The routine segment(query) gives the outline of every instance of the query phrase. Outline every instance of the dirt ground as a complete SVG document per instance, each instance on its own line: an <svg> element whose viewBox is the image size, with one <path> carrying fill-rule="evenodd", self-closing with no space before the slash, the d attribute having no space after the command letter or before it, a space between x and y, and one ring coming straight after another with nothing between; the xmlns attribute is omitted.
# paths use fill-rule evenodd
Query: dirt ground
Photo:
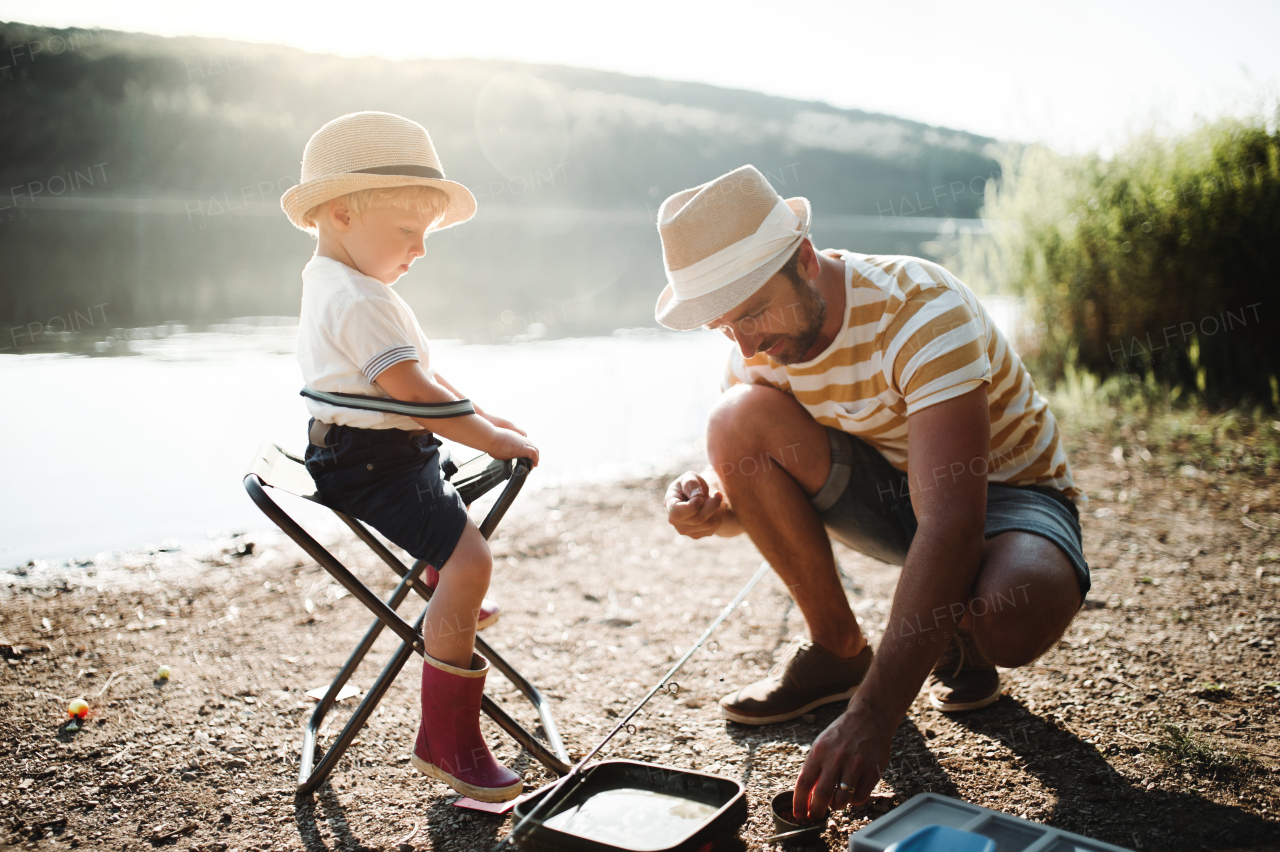
<svg viewBox="0 0 1280 852"><path fill-rule="evenodd" d="M207 548L110 555L62 567L33 564L0 578L0 843L36 849L189 850L485 850L509 830L509 819L452 808L454 793L414 772L407 760L417 726L418 663L411 661L339 768L313 798L294 798L302 724L314 705L303 693L328 682L370 621L363 609L283 536L264 534L213 541ZM1072 443L1076 478L1093 499L1084 512L1086 553L1095 577L1091 597L1058 646L1031 666L1005 673L1006 695L990 709L943 716L918 699L895 738L893 763L868 806L829 818L825 848L845 849L851 832L921 791L935 791L1137 850L1280 849L1280 670L1275 649L1280 623L1280 500L1275 480L1157 463L1087 436ZM495 539L495 594L504 617L484 635L548 694L573 756L584 754L692 642L760 564L746 538L694 542L677 537L664 522L660 499L667 476L646 481L549 489L523 494ZM751 812L733 849L766 849L769 794L791 786L812 740L838 714L835 705L795 723L759 728L729 725L718 716L717 697L762 675L804 627L784 588L771 574L677 677L679 693L655 697L634 734L621 733L604 754L724 774L746 784ZM874 641L883 633L898 569L838 547L850 599ZM322 537L373 586L388 591L390 574L351 538L332 531ZM486 719L496 753L536 788L552 777ZM532 725L536 717L506 680L494 674L488 689L515 716ZM79 695L93 708L80 731L69 730L64 708ZM384 635L373 654L377 666L395 644ZM377 669L366 663L353 682L368 687ZM159 665L172 669L168 682L153 680Z"/></svg>

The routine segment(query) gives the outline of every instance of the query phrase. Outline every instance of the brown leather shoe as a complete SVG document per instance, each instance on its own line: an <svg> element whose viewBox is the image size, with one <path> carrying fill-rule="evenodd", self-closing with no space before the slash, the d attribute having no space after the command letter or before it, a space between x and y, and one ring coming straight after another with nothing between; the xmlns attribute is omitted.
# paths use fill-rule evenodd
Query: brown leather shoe
<svg viewBox="0 0 1280 852"><path fill-rule="evenodd" d="M868 644L859 655L843 660L809 641L798 641L770 671L768 677L722 698L719 702L725 719L742 724L753 725L771 724L794 719L821 705L847 700L856 692L871 664L874 653Z"/></svg>
<svg viewBox="0 0 1280 852"><path fill-rule="evenodd" d="M933 669L927 681L927 688L932 706L944 712L968 711L988 706L999 699L1001 692L1000 678L995 666L979 652L971 634L966 631L957 631Z"/></svg>

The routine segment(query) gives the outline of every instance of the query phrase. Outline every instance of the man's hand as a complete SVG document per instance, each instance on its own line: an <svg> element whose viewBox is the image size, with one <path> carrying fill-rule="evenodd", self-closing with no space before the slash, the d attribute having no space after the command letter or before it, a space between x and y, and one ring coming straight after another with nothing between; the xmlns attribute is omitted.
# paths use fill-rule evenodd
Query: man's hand
<svg viewBox="0 0 1280 852"><path fill-rule="evenodd" d="M720 527L728 510L724 496L720 491L711 489L703 477L693 472L687 472L670 484L666 492L665 503L669 522L680 534L696 539L715 534Z"/></svg>
<svg viewBox="0 0 1280 852"><path fill-rule="evenodd" d="M864 705L858 705L856 697L849 709L832 723L816 740L810 750L797 780L793 796L794 817L802 821L819 818L829 807L835 810L866 803L888 763L894 726ZM842 782L847 786L847 791L837 786Z"/></svg>
<svg viewBox="0 0 1280 852"><path fill-rule="evenodd" d="M507 460L518 458L529 458L534 468L539 464L539 451L524 435L505 428L495 428L494 436L489 446L482 449L494 459Z"/></svg>

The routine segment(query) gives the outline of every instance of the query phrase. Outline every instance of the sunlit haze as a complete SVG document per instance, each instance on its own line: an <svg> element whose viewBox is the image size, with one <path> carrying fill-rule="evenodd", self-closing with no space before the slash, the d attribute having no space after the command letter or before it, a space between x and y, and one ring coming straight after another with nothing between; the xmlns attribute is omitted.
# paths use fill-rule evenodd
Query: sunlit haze
<svg viewBox="0 0 1280 852"><path fill-rule="evenodd" d="M891 4L816 2L796 4L655 2L628 4L551 0L536 4L503 0L481 4L425 2L290 3L237 0L186 3L128 2L105 4L92 0L20 0L5 3L0 18L38 25L96 27L174 36L191 35L280 44L346 56L374 55L393 59L471 57L561 64L753 90L893 115L1005 139L1040 140L1073 150L1111 145L1154 120L1167 129L1183 129L1198 115L1210 117L1251 107L1276 94L1280 63L1273 36L1280 28L1280 4L1165 2L1038 4L999 2L959 4L929 0Z"/></svg>

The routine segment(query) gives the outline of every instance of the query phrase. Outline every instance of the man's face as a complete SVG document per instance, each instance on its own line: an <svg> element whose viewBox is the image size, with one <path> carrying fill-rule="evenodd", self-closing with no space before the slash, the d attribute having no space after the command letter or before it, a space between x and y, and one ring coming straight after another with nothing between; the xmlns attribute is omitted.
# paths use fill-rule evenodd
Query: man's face
<svg viewBox="0 0 1280 852"><path fill-rule="evenodd" d="M744 303L707 326L719 330L736 343L745 360L762 351L779 364L791 364L805 361L819 336L826 317L826 303L807 282L794 279L780 272L776 274L758 291Z"/></svg>

